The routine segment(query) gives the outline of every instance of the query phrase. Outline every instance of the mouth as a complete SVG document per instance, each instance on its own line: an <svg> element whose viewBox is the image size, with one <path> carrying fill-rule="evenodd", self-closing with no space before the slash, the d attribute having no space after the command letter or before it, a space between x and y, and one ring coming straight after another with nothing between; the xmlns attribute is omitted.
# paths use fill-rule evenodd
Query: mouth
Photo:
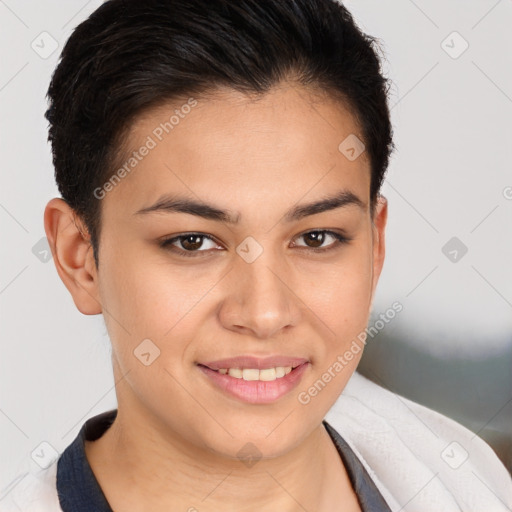
<svg viewBox="0 0 512 512"><path fill-rule="evenodd" d="M276 357L264 359L259 359L251 357L239 357L227 360L223 360L206 363L196 363L198 367L215 389L223 392L229 396L250 404L268 404L276 401L287 394L298 385L303 375L310 365L309 360L302 358Z"/></svg>

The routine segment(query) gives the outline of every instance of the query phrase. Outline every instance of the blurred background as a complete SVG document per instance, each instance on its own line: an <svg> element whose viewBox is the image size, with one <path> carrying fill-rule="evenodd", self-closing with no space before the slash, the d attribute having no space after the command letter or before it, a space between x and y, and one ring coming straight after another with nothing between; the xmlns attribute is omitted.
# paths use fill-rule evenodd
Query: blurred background
<svg viewBox="0 0 512 512"><path fill-rule="evenodd" d="M398 300L404 309L370 337L358 371L380 385L453 418L486 440L512 473L512 132L512 2L504 0L454 1L362 0L344 2L362 29L380 40L385 74L391 78L390 105L397 149L392 158L383 192L389 203L386 259L369 325L374 324ZM45 241L43 210L49 198L58 196L47 138L45 93L63 45L73 29L102 3L96 0L39 1L0 0L1 65L0 72L1 152L0 223L3 242L0 246L0 323L1 327L0 392L0 498L17 483L13 480L28 459L46 441L59 454L72 441L87 418L116 407L109 342L102 318L81 315L57 274Z"/></svg>
<svg viewBox="0 0 512 512"><path fill-rule="evenodd" d="M383 192L389 203L386 260L374 303L371 326L397 299L404 309L368 342L358 370L372 381L455 419L487 441L512 473L512 150L512 33L505 28L512 23L512 2L492 1L377 2L363 1L345 2L364 30L384 42L388 73L394 84L391 108L397 151L392 160Z"/></svg>

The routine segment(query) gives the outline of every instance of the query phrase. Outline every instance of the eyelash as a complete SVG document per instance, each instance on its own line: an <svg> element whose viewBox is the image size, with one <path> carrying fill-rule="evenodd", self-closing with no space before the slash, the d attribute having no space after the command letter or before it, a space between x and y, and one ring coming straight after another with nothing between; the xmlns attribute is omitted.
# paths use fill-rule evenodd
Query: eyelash
<svg viewBox="0 0 512 512"><path fill-rule="evenodd" d="M209 250L203 251L198 250L194 251L187 251L173 246L172 243L186 238L192 236L196 236L210 240L215 243L217 243L212 237L202 233L196 233L192 232L166 239L160 241L160 247L171 252L176 253L180 256L189 257L201 257L200 254L209 252ZM330 230L312 230L297 236L298 238L306 236L314 233L318 233L331 235L335 238L335 242L324 248L320 248L300 247L304 249L309 252L318 253L325 253L337 249L341 246L349 243L353 239Z"/></svg>

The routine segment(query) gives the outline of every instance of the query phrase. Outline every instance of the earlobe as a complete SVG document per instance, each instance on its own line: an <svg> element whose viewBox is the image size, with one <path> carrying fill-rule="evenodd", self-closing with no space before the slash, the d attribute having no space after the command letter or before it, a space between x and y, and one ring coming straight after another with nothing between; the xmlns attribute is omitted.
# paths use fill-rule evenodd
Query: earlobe
<svg viewBox="0 0 512 512"><path fill-rule="evenodd" d="M62 198L54 198L48 202L44 214L44 226L49 245L51 249L56 269L62 281L71 294L74 302L79 311L87 315L101 314L102 310L100 300L97 274L92 247L87 236L87 230L75 213Z"/></svg>

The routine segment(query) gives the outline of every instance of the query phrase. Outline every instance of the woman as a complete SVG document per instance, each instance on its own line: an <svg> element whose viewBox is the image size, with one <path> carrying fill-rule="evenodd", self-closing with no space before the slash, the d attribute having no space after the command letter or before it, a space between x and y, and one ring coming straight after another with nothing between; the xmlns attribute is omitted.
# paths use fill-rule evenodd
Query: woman
<svg viewBox="0 0 512 512"><path fill-rule="evenodd" d="M387 99L387 81L381 74L374 40L359 30L346 8L332 0L151 0L146 2L109 0L78 26L68 41L49 88L48 118L57 182L61 196L47 203L44 225L58 273L82 314L103 314L111 342L118 408L88 420L56 462L16 487L12 498L21 510L122 512L130 510L337 511L506 511L512 506L512 480L494 452L480 439L451 420L376 385L355 372L365 345L365 332L385 253L386 199L379 193L393 146Z"/></svg>

